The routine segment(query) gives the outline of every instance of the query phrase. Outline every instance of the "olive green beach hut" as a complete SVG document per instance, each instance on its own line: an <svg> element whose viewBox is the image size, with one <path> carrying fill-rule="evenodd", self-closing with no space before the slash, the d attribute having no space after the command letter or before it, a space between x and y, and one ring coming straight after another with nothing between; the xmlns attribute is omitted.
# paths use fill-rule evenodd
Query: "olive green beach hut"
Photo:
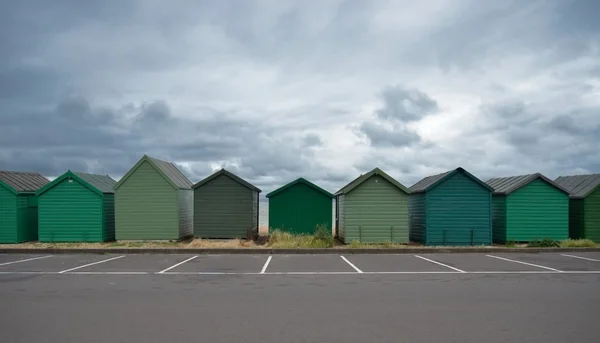
<svg viewBox="0 0 600 343"><path fill-rule="evenodd" d="M589 174L583 175L560 176L554 181L559 185L568 190L570 194L569 207L569 236L573 239L589 239L600 244L600 174Z"/></svg>
<svg viewBox="0 0 600 343"><path fill-rule="evenodd" d="M114 188L116 181L107 175L102 175L68 171L51 182L37 192L39 211L39 242L98 242L113 241L115 237Z"/></svg>
<svg viewBox="0 0 600 343"><path fill-rule="evenodd" d="M179 240L193 235L193 192L191 188L192 184L173 163L161 160L144 155L121 179L115 186L115 217L116 223L115 232L117 240Z"/></svg>
<svg viewBox="0 0 600 343"><path fill-rule="evenodd" d="M569 195L568 191L540 173L508 177L493 178L485 182L494 189L492 207L493 231L493 240L497 243L505 243L509 241L518 242L529 242L542 239L563 240L568 238L568 227Z"/></svg>
<svg viewBox="0 0 600 343"><path fill-rule="evenodd" d="M441 174L429 176L410 187L409 208L410 233L411 241L419 242L425 245L490 245L492 241L492 235L491 202L493 189L485 183L461 167Z"/></svg>
<svg viewBox="0 0 600 343"><path fill-rule="evenodd" d="M0 171L0 243L19 243L38 240L38 212L36 192L42 187L49 183L50 181L38 173L28 172L6 171Z"/></svg>
<svg viewBox="0 0 600 343"><path fill-rule="evenodd" d="M409 239L408 203L409 197L409 192L407 188L396 180L378 168L358 177L335 193L336 201L336 236L342 242L347 244L353 241L359 241L363 243L379 243L383 242L408 243Z"/></svg>
<svg viewBox="0 0 600 343"><path fill-rule="evenodd" d="M269 230L279 230L296 234L314 234L319 225L325 226L331 233L333 212L333 195L327 191L307 180L303 178L299 178L273 191L266 195L269 205Z"/></svg>
<svg viewBox="0 0 600 343"><path fill-rule="evenodd" d="M224 169L221 169L193 186L194 194L194 236L202 238L221 238L225 239L244 238L258 234L259 206L259 194L261 190L234 174Z"/></svg>

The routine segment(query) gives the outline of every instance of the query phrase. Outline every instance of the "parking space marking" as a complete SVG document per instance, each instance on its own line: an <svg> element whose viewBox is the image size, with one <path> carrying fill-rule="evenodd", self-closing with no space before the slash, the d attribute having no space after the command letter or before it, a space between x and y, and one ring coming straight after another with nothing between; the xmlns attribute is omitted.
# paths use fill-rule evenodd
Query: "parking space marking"
<svg viewBox="0 0 600 343"><path fill-rule="evenodd" d="M456 271L462 273L466 273L465 271L448 265L432 260L418 255L413 255L416 257L432 263L440 265Z"/></svg>
<svg viewBox="0 0 600 343"><path fill-rule="evenodd" d="M260 273L263 274L265 273L270 262L272 258L271 254L267 259L265 263L262 268Z"/></svg>
<svg viewBox="0 0 600 343"><path fill-rule="evenodd" d="M82 271L84 272L72 272L68 274L88 275L144 275L151 274L148 272L138 272L134 271L130 272L122 272L118 271L110 272L111 271L103 272L88 272Z"/></svg>
<svg viewBox="0 0 600 343"><path fill-rule="evenodd" d="M58 272L58 274L61 274L69 272L75 270L98 264L107 262L125 257L125 255L121 255L123 256L119 256L91 263L76 267L65 270Z"/></svg>
<svg viewBox="0 0 600 343"><path fill-rule="evenodd" d="M10 262L0 263L0 266L7 265L24 262L36 260L48 258L54 256L52 255L47 255L45 256L37 257L26 259L14 261Z"/></svg>
<svg viewBox="0 0 600 343"><path fill-rule="evenodd" d="M539 265L521 261L509 259L497 256L491 255L485 255L488 257L499 259L511 262L518 263L522 264L536 267L554 271L556 272L560 272L562 273L563 271L553 268Z"/></svg>
<svg viewBox="0 0 600 343"><path fill-rule="evenodd" d="M159 272L158 273L158 274L162 274L185 263L194 259L198 257L198 255L196 255L194 256L176 264L163 270Z"/></svg>
<svg viewBox="0 0 600 343"><path fill-rule="evenodd" d="M582 259L584 260L600 262L600 260L596 259L589 258L585 257L578 256L565 254L560 254L563 256L574 258Z"/></svg>
<svg viewBox="0 0 600 343"><path fill-rule="evenodd" d="M354 269L355 269L357 273L363 273L363 271L357 267L347 259L343 256L340 256L341 258L342 259L349 265Z"/></svg>

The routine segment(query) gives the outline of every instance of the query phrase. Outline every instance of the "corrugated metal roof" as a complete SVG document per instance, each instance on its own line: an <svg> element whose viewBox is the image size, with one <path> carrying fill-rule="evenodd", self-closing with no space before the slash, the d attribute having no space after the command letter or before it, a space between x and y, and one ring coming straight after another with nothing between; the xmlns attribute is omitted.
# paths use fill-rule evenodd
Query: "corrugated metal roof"
<svg viewBox="0 0 600 343"><path fill-rule="evenodd" d="M114 193L114 187L117 182L108 175L91 174L87 173L75 172L73 174L77 175L80 178L99 190L103 193Z"/></svg>
<svg viewBox="0 0 600 343"><path fill-rule="evenodd" d="M259 188L251 184L240 177L228 171L223 168L195 184L193 187L195 189L207 183L221 175L224 175L230 178L244 186L252 190L256 191L260 193L261 191Z"/></svg>
<svg viewBox="0 0 600 343"><path fill-rule="evenodd" d="M490 179L486 183L494 189L494 193L499 194L503 194L507 195L517 190L533 181L537 179L541 179L560 190L566 193L570 193L568 191L550 179L539 173L529 174L516 176L495 178Z"/></svg>
<svg viewBox="0 0 600 343"><path fill-rule="evenodd" d="M416 192L423 192L425 191L434 184L448 175L454 171L449 171L443 173L426 177L419 181L409 188L409 189L411 193Z"/></svg>
<svg viewBox="0 0 600 343"><path fill-rule="evenodd" d="M579 198L584 198L600 186L600 174L587 174L583 175L560 176L554 181L559 185L568 190L572 197Z"/></svg>
<svg viewBox="0 0 600 343"><path fill-rule="evenodd" d="M173 163L161 160L147 156L151 160L152 160L161 171L178 187L182 189L191 189L193 184Z"/></svg>
<svg viewBox="0 0 600 343"><path fill-rule="evenodd" d="M352 181L335 193L335 195L340 195L348 192L355 188L362 183L374 175L379 175L406 193L409 193L409 191L406 187L396 180L378 168L376 168L371 171L365 174L361 175Z"/></svg>
<svg viewBox="0 0 600 343"><path fill-rule="evenodd" d="M0 180L1 180L12 188L17 192L34 192L49 183L50 181L38 173L30 172L4 171L0 171Z"/></svg>

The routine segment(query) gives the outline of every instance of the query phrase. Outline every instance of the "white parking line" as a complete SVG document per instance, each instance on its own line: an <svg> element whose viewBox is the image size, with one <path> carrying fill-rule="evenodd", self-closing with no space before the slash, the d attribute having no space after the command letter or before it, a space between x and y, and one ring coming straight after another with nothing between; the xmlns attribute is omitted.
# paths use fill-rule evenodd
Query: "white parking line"
<svg viewBox="0 0 600 343"><path fill-rule="evenodd" d="M362 273L364 272L360 269L356 267L356 266L343 256L340 256L344 261L354 269L355 269L357 273Z"/></svg>
<svg viewBox="0 0 600 343"><path fill-rule="evenodd" d="M185 263L194 259L198 257L197 255L183 261L176 264L163 270L159 272L158 273L158 274L162 274Z"/></svg>
<svg viewBox="0 0 600 343"><path fill-rule="evenodd" d="M466 273L465 271L448 265L432 260L418 255L413 255L416 257L430 262L436 264L446 267L461 273Z"/></svg>
<svg viewBox="0 0 600 343"><path fill-rule="evenodd" d="M265 273L270 262L272 258L272 256L270 255L263 266L260 273L263 274Z"/></svg>
<svg viewBox="0 0 600 343"><path fill-rule="evenodd" d="M522 264L536 267L554 271L557 272L563 272L563 271L553 268L539 265L525 262L509 259L497 256L491 255L485 255L488 257L494 258L511 262L518 263Z"/></svg>
<svg viewBox="0 0 600 343"><path fill-rule="evenodd" d="M94 265L103 263L118 259L125 257L125 255L121 255L123 256L119 256L91 263L76 267L65 270L58 272L60 274L69 272L75 270L83 268Z"/></svg>
<svg viewBox="0 0 600 343"><path fill-rule="evenodd" d="M7 265L24 262L35 260L48 258L54 256L52 255L47 255L45 256L37 257L26 259L14 261L10 262L0 263L0 266Z"/></svg>
<svg viewBox="0 0 600 343"><path fill-rule="evenodd" d="M600 262L600 260L596 259L588 258L579 256L564 254L560 254L563 256L575 258L580 259L592 261Z"/></svg>

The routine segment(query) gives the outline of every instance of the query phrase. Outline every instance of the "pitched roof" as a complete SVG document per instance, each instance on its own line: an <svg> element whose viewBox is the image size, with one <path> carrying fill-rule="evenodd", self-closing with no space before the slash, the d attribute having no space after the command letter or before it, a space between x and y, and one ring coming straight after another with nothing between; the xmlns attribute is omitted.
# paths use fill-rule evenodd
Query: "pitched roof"
<svg viewBox="0 0 600 343"><path fill-rule="evenodd" d="M600 174L586 174L583 175L560 176L554 181L559 185L568 190L572 198L584 198L593 192L597 188L600 186Z"/></svg>
<svg viewBox="0 0 600 343"><path fill-rule="evenodd" d="M294 186L298 184L304 184L329 197L331 198L335 197L331 193L323 189L307 180L303 178L299 178L295 180L271 192L266 195L267 199Z"/></svg>
<svg viewBox="0 0 600 343"><path fill-rule="evenodd" d="M2 182L11 188L11 191L16 192L34 192L49 183L50 181L38 173L30 172L4 171L0 171L0 182Z"/></svg>
<svg viewBox="0 0 600 343"><path fill-rule="evenodd" d="M224 169L222 169L209 176L195 184L192 188L194 189L198 188L216 178L222 175L224 175L230 178L244 186L254 191L261 192L261 190L253 185L244 180L236 175Z"/></svg>
<svg viewBox="0 0 600 343"><path fill-rule="evenodd" d="M108 175L90 174L88 173L74 172L74 174L91 185L99 190L103 193L114 193L114 187L117 182Z"/></svg>
<svg viewBox="0 0 600 343"><path fill-rule="evenodd" d="M113 186L117 183L109 176L84 173L77 172L77 173L67 170L67 171L37 191L36 195L40 196L62 182L66 179L74 179L93 192L101 196L105 193L114 193Z"/></svg>
<svg viewBox="0 0 600 343"><path fill-rule="evenodd" d="M336 197L338 195L345 194L351 191L367 180L374 175L378 175L382 177L389 182L404 192L408 194L409 190L403 185L399 182L378 168L376 168L371 171L367 173L360 176L343 187L337 192L335 193Z"/></svg>
<svg viewBox="0 0 600 343"><path fill-rule="evenodd" d="M147 162L158 171L161 176L175 189L191 189L192 183L173 163L153 158L147 155L144 155L117 183L114 187L115 190L119 188L134 172L143 162Z"/></svg>
<svg viewBox="0 0 600 343"><path fill-rule="evenodd" d="M441 183L446 179L459 172L460 172L485 188L493 192L493 188L488 185L461 167L455 169L447 172L426 177L419 181L409 188L410 193L414 193L427 192Z"/></svg>
<svg viewBox="0 0 600 343"><path fill-rule="evenodd" d="M563 192L569 194L569 192L565 189L550 179L539 173L531 174L508 177L493 178L485 182L494 189L494 194L502 194L507 195L525 186L535 180L540 179Z"/></svg>

